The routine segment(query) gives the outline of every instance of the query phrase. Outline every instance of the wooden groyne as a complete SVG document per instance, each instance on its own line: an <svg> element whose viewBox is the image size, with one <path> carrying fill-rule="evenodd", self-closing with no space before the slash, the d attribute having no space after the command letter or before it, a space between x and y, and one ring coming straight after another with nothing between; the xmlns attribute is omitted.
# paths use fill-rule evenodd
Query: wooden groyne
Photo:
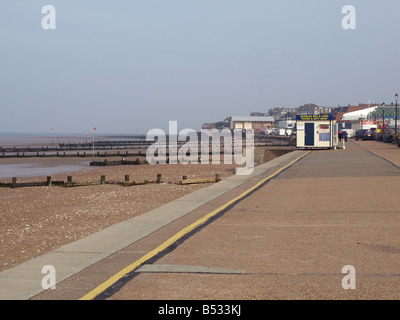
<svg viewBox="0 0 400 320"><path fill-rule="evenodd" d="M45 158L56 157L67 158L84 157L82 158L89 157L131 157L141 157L146 156L146 152L139 151L137 152L129 152L127 151L123 152L119 151L115 152L102 152L104 153L97 152L93 154L93 152L82 152L79 151L75 152L58 152L54 153L48 152L24 153L0 153L0 158Z"/></svg>
<svg viewBox="0 0 400 320"><path fill-rule="evenodd" d="M100 179L96 181L84 182L77 182L73 181L72 175L67 177L67 181L61 180L55 180L50 176L47 177L46 181L24 182L18 182L17 177L13 177L11 183L0 182L0 187L7 188L39 187L44 186L51 187L49 186L70 187L76 187L111 184L114 185L129 186L133 186L149 184L159 184L164 183L163 179L162 174L157 174L156 178L151 180L131 181L128 174L124 176L124 181L106 180L106 175L101 175ZM183 176L180 180L173 184L185 185L190 184L215 183L222 180L219 174L216 174L214 178L198 179L187 179L187 176ZM174 182L169 182L170 184Z"/></svg>
<svg viewBox="0 0 400 320"><path fill-rule="evenodd" d="M17 182L17 177L13 177L11 183L8 183L0 182L0 187L20 188L21 187L29 187L48 186L52 186L50 185L59 186L64 186L66 182L62 181L54 181L53 182L52 177L48 176L46 180L41 182L42 181L36 182L38 181L32 182Z"/></svg>
<svg viewBox="0 0 400 320"><path fill-rule="evenodd" d="M18 158L41 157L107 157L122 156L126 157L141 156L145 156L147 148L151 146L155 142L142 140L140 141L98 141L93 145L89 143L61 143L57 146L43 146L39 147L27 146L0 147L0 158ZM295 138L284 136L267 136L256 136L254 139L254 147L289 147L295 145ZM181 147L187 142L183 141L174 142L177 148ZM219 145L222 153L225 146L222 139ZM209 146L209 150L213 150L215 146L210 140ZM242 146L245 147L245 140L242 140ZM203 144L199 142L199 151Z"/></svg>
<svg viewBox="0 0 400 320"><path fill-rule="evenodd" d="M106 159L103 161L94 161L90 162L90 166L108 166L127 165L135 165L148 164L147 160L141 160L137 159L134 161L130 161L122 159L123 160L111 161L110 161Z"/></svg>
<svg viewBox="0 0 400 320"><path fill-rule="evenodd" d="M187 176L183 176L181 180L179 182L180 185L194 184L205 183L213 183L221 181L221 178L219 174L216 174L214 178L202 179L187 179Z"/></svg>

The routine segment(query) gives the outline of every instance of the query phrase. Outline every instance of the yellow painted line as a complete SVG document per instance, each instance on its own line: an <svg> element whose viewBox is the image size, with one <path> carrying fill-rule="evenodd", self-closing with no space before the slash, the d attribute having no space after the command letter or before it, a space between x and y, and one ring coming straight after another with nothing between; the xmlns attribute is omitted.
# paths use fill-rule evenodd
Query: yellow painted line
<svg viewBox="0 0 400 320"><path fill-rule="evenodd" d="M106 290L126 275L169 247L189 233L193 230L206 222L211 218L237 201L243 198L264 183L277 175L284 170L310 153L311 151L308 152L299 157L261 181L238 196L214 210L177 233L153 250L148 253L138 260L129 265L88 293L78 300L93 300L97 296Z"/></svg>

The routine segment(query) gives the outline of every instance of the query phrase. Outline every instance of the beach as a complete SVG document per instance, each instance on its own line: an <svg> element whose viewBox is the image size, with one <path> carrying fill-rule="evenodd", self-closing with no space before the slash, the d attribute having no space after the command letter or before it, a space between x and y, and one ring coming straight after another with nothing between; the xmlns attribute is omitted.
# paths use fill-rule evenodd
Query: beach
<svg viewBox="0 0 400 320"><path fill-rule="evenodd" d="M107 181L124 181L125 175L129 175L131 181L156 180L158 174L162 174L163 183L158 184L152 183L140 185L126 186L114 184L94 185L74 187L48 186L16 188L0 188L0 272L7 269L117 223L149 211L191 192L209 186L209 183L180 185L179 181L184 175L189 179L203 179L214 178L217 173L223 179L234 174L236 164L185 164L127 165L96 167L88 166L89 159L75 158L64 159L60 158L28 158L24 159L0 159L0 167L4 168L8 165L34 166L42 168L39 172L50 172L55 167L61 167L60 173L51 174L52 180L67 181L67 176L72 176L73 182L98 182L103 174ZM49 173L22 177L16 174L19 182L45 181ZM9 177L0 179L1 182L11 182Z"/></svg>

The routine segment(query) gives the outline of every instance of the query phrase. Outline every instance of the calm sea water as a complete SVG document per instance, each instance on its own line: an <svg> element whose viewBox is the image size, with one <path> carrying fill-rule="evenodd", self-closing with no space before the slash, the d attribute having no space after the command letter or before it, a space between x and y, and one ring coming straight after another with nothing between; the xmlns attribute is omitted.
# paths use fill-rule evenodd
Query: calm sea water
<svg viewBox="0 0 400 320"><path fill-rule="evenodd" d="M68 143L89 142L93 141L93 133L84 133L70 134L72 133L60 134L54 135L50 133L0 133L0 147L7 147L19 146L38 145L49 146L53 145L56 146L60 143ZM120 135L110 134L98 135L98 134L94 136L95 141L103 140L133 140L138 139L131 135L125 134L127 135L122 134Z"/></svg>
<svg viewBox="0 0 400 320"><path fill-rule="evenodd" d="M0 179L11 179L12 177L23 178L33 177L50 176L58 174L69 173L76 172L82 170L89 170L93 168L89 165L90 161L87 161L74 164L58 164L49 165L44 162L32 163L6 164L0 164Z"/></svg>
<svg viewBox="0 0 400 320"><path fill-rule="evenodd" d="M54 135L47 133L0 133L0 146L4 147L36 145L44 145L42 146L52 145L56 146L60 143L92 141L93 136L88 134L72 134ZM96 137L96 140L100 139L100 137Z"/></svg>
<svg viewBox="0 0 400 320"><path fill-rule="evenodd" d="M14 177L22 177L20 178L45 176L73 172L81 170L93 169L89 166L90 160L83 161L74 163L75 164L67 163L63 158L57 158L57 161L47 162L49 161L40 161L36 158L26 158L23 163L8 164L11 161L7 161L7 164L2 164L0 158L0 179L6 179ZM0 133L0 146L4 147L36 145L50 146L52 145L56 146L60 143L67 143L92 141L93 137L91 134L65 134L57 136L50 133ZM96 136L95 140L105 140L109 137L104 137Z"/></svg>

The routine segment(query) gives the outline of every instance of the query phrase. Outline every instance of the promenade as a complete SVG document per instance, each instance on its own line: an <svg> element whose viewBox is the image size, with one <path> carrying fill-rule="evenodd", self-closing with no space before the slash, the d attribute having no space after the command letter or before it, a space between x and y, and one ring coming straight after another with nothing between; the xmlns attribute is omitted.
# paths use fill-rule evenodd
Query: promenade
<svg viewBox="0 0 400 320"><path fill-rule="evenodd" d="M400 239L399 234L400 218L398 191L400 187L400 168L379 157L383 156L399 163L400 151L392 146L374 141L356 142L347 141L346 150L324 151L314 151L298 162L230 210L222 217L191 237L173 251L146 268L139 269L137 276L110 299L400 299ZM342 268L348 265L355 267L355 289L343 290L342 283L343 277ZM225 270L224 272L196 273L192 265ZM174 273L168 271L174 266L188 266ZM393 151L397 153L397 157L393 157Z"/></svg>
<svg viewBox="0 0 400 320"><path fill-rule="evenodd" d="M400 238L398 234L400 223L398 192L400 185L400 149L393 145L375 141L347 141L345 150L294 151L257 167L252 175L231 177L179 199L140 217L115 226L17 267L0 273L0 299L67 299L96 298L116 300L163 299L242 299L246 300L283 299L400 299ZM57 289L40 290L40 265L53 264L57 271ZM345 290L342 285L344 266L353 266L355 271L355 288ZM203 220L196 230L186 231L187 226ZM210 221L201 219L214 212ZM155 248L164 248L160 253L154 252ZM142 258L153 252L147 260ZM169 246L162 246L172 239ZM251 189L261 183L257 189Z"/></svg>

